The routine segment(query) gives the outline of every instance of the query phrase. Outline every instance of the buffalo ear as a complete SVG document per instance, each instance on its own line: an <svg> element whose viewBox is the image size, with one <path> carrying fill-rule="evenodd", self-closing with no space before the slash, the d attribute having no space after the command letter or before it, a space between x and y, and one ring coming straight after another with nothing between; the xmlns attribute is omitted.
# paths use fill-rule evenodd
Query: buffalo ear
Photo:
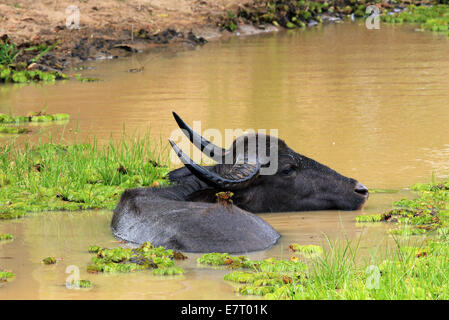
<svg viewBox="0 0 449 320"><path fill-rule="evenodd" d="M216 194L218 191L214 189L203 189L194 192L187 196L186 201L199 202L203 202L214 203L218 200Z"/></svg>

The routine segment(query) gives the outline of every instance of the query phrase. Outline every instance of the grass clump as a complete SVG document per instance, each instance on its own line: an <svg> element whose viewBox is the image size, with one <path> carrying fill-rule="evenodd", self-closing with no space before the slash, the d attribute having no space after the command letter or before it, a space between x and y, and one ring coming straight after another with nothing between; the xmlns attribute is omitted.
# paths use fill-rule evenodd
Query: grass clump
<svg viewBox="0 0 449 320"><path fill-rule="evenodd" d="M14 236L11 234L0 234L0 241L10 240L14 240Z"/></svg>
<svg viewBox="0 0 449 320"><path fill-rule="evenodd" d="M184 269L174 266L174 261L178 256L175 251L166 249L162 247L153 247L148 241L136 249L130 248L123 248L119 247L111 249L101 248L97 246L89 246L89 252L96 252L96 256L92 257L92 263L87 267L87 271L91 273L105 272L105 273L128 272L132 272L141 270L152 269L154 275L175 275L184 274Z"/></svg>
<svg viewBox="0 0 449 320"><path fill-rule="evenodd" d="M32 145L27 144L21 148L13 143L0 146L0 219L8 219L21 217L27 212L35 212L61 210L73 211L87 209L114 208L124 190L135 187L152 186L154 182L161 186L169 182L165 179L168 168L157 164L161 161L156 158L149 137L135 138L124 137L118 142L112 141L100 147L95 140L91 143L66 145L50 143L39 143Z"/></svg>

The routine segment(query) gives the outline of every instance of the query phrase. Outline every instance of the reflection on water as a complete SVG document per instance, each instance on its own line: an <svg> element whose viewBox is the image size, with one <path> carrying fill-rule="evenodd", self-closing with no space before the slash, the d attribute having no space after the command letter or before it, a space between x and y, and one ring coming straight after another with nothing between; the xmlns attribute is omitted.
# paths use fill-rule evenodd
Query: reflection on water
<svg viewBox="0 0 449 320"><path fill-rule="evenodd" d="M304 31L300 30L212 43L197 49L152 58L141 73L127 73L128 69L137 67L149 59L145 54L122 60L94 63L95 69L82 75L99 77L103 80L97 83L59 82L52 85L0 86L0 112L22 114L41 109L45 104L49 113L69 112L72 120L67 126L42 127L43 134L51 132L59 139L63 130L66 138L75 136L74 129L79 128L81 136L96 136L101 140L120 136L125 125L127 132L144 132L150 127L153 136L165 140L176 127L170 112L175 109L186 121L201 120L203 129L248 128L279 129L279 134L292 148L360 181L371 188L405 188L416 182L427 182L433 172L440 176L448 173L449 102L449 62L446 58L449 47L447 39L430 34L413 32L413 26L398 27L382 25L380 30L369 30L356 24L341 24ZM168 280L155 277L144 272L130 275L91 275L84 272L90 257L85 251L90 244L109 246L116 245L109 229L111 212L84 212L72 214L51 214L0 224L0 232L11 232L18 238L14 242L0 245L0 265L17 273L17 279L0 289L0 298L195 298L235 298L233 287L221 280L224 272L197 268L195 254L182 264L188 270L185 276ZM304 244L322 244L325 232L332 240L346 235L350 240L362 236L361 250L369 254L383 244L386 238L386 224L367 228L354 224L354 217L361 212L327 212L261 215L283 235L280 242L268 251L250 254L255 258L288 256L288 244L295 241ZM63 286L66 277L65 268L71 264L80 266L81 276L96 283L91 291L70 291ZM364 212L377 213L390 207L392 201L405 195L399 194L373 194L365 207ZM65 258L55 266L42 266L40 260L50 255ZM35 128L34 134L19 139L42 137Z"/></svg>

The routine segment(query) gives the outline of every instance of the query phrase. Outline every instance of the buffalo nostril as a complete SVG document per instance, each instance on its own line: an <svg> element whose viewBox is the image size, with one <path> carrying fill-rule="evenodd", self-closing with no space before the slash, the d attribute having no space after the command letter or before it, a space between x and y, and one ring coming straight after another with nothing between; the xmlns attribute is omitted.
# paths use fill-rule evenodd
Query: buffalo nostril
<svg viewBox="0 0 449 320"><path fill-rule="evenodd" d="M360 194L366 197L368 197L369 196L369 192L367 187L366 187L362 184L358 182L357 183L354 190L355 192Z"/></svg>

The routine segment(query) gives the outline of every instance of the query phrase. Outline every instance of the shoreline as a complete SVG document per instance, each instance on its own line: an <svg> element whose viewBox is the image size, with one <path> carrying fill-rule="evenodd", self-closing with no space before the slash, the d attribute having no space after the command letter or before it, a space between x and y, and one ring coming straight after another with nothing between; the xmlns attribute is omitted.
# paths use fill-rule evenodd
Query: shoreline
<svg viewBox="0 0 449 320"><path fill-rule="evenodd" d="M87 61L118 58L139 52L150 52L155 49L168 46L185 48L200 46L212 41L229 37L251 35L275 32L283 29L312 28L317 25L341 22L346 18L365 17L365 9L371 2L360 0L355 1L345 0L306 2L278 1L274 4L266 0L230 0L223 6L219 0L198 1L193 5L186 0L155 1L150 4L144 4L140 1L115 2L100 0L90 3L79 3L77 11L65 11L71 5L70 1L63 0L53 5L38 4L31 1L21 1L21 5L10 3L0 5L0 35L4 40L16 44L17 49L22 51L17 61L29 63L36 53L28 52L30 48L44 44L47 48L58 43L54 48L41 57L37 67L43 71L63 71ZM392 8L404 8L408 5L391 4L387 1L377 6L382 10L392 10ZM73 25L66 26L71 20ZM409 3L419 3L413 0Z"/></svg>

